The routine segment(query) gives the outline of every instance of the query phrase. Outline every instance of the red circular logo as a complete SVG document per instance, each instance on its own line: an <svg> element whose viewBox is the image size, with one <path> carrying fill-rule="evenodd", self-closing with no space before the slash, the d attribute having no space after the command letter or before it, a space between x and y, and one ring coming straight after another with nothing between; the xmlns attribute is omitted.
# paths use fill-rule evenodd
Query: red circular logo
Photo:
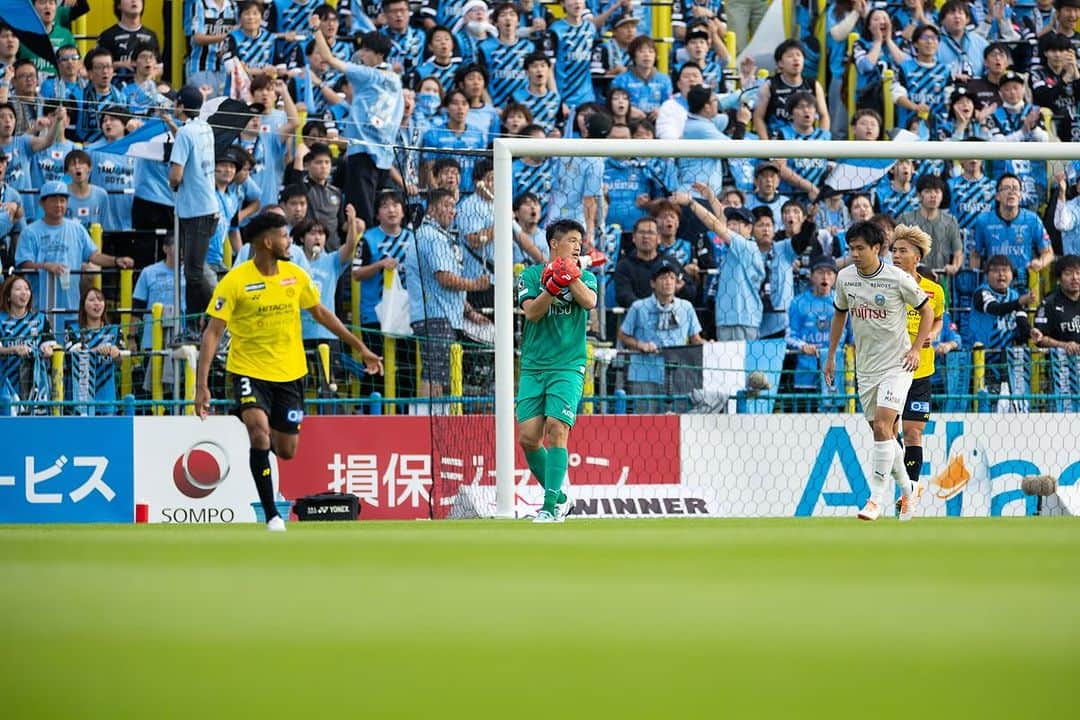
<svg viewBox="0 0 1080 720"><path fill-rule="evenodd" d="M181 493L190 499L201 499L207 497L225 480L230 470L227 453L223 447L212 441L201 441L194 444L175 461L173 472L174 484Z"/></svg>

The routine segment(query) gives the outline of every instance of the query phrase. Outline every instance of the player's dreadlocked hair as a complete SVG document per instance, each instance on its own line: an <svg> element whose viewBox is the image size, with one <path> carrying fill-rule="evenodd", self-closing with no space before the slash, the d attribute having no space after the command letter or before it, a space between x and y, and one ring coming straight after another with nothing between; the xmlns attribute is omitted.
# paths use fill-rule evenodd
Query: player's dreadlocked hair
<svg viewBox="0 0 1080 720"><path fill-rule="evenodd" d="M920 260L924 259L929 253L932 242L930 235L920 228L912 225L898 225L892 233L892 242L894 243L899 240L905 241L912 245L919 253Z"/></svg>

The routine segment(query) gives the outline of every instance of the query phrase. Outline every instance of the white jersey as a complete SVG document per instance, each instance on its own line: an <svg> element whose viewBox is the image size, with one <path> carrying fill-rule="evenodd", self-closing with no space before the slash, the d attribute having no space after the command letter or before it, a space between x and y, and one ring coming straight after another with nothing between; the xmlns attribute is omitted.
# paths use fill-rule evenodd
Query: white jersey
<svg viewBox="0 0 1080 720"><path fill-rule="evenodd" d="M910 275L894 266L882 262L876 272L868 276L861 275L853 264L838 272L835 291L835 308L849 313L856 348L856 373L860 386L874 384L885 375L900 370L903 356L911 347L907 327L907 305L919 309L929 299Z"/></svg>

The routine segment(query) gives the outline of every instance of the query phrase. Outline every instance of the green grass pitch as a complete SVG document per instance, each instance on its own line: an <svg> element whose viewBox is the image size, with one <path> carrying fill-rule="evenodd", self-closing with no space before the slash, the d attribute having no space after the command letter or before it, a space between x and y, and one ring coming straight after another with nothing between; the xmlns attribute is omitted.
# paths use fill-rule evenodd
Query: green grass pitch
<svg viewBox="0 0 1080 720"><path fill-rule="evenodd" d="M854 520L573 521L561 526L535 526L525 522L291 524L286 534L270 534L257 526L0 527L0 694L5 718L55 718L622 717L1005 718L1076 717L1075 686L1080 644L1080 524L1068 517L860 523Z"/></svg>

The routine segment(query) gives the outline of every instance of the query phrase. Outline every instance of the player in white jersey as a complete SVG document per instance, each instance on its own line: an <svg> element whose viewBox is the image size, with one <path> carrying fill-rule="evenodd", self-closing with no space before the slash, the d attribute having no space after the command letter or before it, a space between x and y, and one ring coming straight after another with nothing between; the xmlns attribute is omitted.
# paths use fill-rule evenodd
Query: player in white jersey
<svg viewBox="0 0 1080 720"><path fill-rule="evenodd" d="M919 366L919 348L928 340L934 320L933 311L925 295L911 276L881 260L879 254L886 241L886 234L877 224L868 221L855 223L848 231L847 240L853 264L841 270L837 278L829 350L823 371L826 382L832 385L835 375L835 353L850 314L856 352L856 377L865 417L870 422L874 438L870 486L871 496L857 517L864 520L875 520L879 517L887 486L887 477L892 474L904 497L910 495L911 485L904 468L902 448L897 442L897 418L904 405L914 372ZM907 331L907 305L917 310L921 317L918 334L913 347Z"/></svg>

